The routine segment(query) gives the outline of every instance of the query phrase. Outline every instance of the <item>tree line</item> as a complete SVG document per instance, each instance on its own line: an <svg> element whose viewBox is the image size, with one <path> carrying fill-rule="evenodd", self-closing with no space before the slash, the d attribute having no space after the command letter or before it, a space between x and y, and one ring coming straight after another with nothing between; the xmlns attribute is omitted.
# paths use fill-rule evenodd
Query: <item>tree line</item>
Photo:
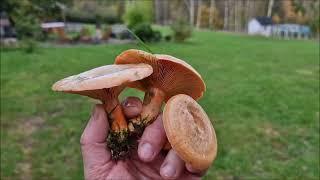
<svg viewBox="0 0 320 180"><path fill-rule="evenodd" d="M313 31L319 33L319 0L169 0L154 0L154 8L155 22L158 24L169 24L178 19L182 19L191 25L197 28L204 28L216 30L222 30L240 32L246 31L248 21L253 18L259 16L266 16L272 18L274 23L295 23L305 25L309 25Z"/></svg>

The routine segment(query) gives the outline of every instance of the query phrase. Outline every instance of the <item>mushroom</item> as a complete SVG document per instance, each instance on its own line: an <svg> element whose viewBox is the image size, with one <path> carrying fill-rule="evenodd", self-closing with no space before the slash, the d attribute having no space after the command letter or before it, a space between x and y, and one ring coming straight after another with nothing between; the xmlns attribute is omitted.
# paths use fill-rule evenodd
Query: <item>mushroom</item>
<svg viewBox="0 0 320 180"><path fill-rule="evenodd" d="M205 85L199 73L188 64L182 60L176 58L168 55L155 55L139 50L131 49L126 51L125 51L116 57L115 64L130 64L145 63L151 65L153 69L153 73L146 78L129 84L130 87L139 89L145 92L142 111L140 116L130 120L129 127L130 131L141 135L143 129L147 125L154 121L162 106L163 102L165 102L172 96L183 93L188 95L195 99L199 99L203 94L205 90Z"/></svg>
<svg viewBox="0 0 320 180"><path fill-rule="evenodd" d="M194 169L201 170L208 168L215 158L217 153L217 141L215 131L206 113L196 101L189 96L182 94L178 94L180 95L173 96L166 104L164 108L163 115L163 123L164 127L168 140L173 148L177 153L181 159L182 159Z"/></svg>
<svg viewBox="0 0 320 180"><path fill-rule="evenodd" d="M128 144L126 141L128 137L128 128L126 120L121 107L119 104L118 96L125 87L126 83L140 80L150 75L153 71L151 66L146 64L130 64L128 65L108 65L100 67L75 75L63 79L55 83L51 88L55 91L59 91L87 96L96 99L101 100L108 116L109 122L111 125L111 131L108 136L107 143L111 151L113 159L117 159L123 157L125 153L129 150Z"/></svg>

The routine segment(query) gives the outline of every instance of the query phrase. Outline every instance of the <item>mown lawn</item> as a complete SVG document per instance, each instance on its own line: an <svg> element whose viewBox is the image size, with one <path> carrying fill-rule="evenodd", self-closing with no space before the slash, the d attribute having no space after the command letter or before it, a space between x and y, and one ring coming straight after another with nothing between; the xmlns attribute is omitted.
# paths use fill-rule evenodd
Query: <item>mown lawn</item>
<svg viewBox="0 0 320 180"><path fill-rule="evenodd" d="M217 133L219 149L217 159L204 179L262 179L317 179L319 175L319 75L319 44L314 41L290 41L260 38L209 32L195 32L192 39L185 43L162 43L151 45L153 51L172 55L184 59L198 70L206 82L207 90L200 102L212 120ZM80 96L51 92L51 85L61 78L99 66L112 63L116 55L129 48L140 48L136 44L129 45L111 45L39 48L34 54L27 54L22 51L11 51L1 52L1 179L81 179L83 175L82 162L79 143L80 136L89 116L94 101ZM128 90L124 95L142 95L134 90Z"/></svg>

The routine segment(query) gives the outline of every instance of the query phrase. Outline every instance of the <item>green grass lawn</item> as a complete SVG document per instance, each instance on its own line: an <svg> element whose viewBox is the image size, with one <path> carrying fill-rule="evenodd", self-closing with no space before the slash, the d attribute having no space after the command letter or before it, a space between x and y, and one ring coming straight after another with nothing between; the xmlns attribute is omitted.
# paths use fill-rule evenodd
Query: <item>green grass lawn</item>
<svg viewBox="0 0 320 180"><path fill-rule="evenodd" d="M195 32L193 37L187 43L160 43L151 45L152 50L157 53L165 53L184 59L198 70L206 82L207 90L200 103L211 118L218 137L218 157L204 179L255 179L260 178L271 179L317 179L319 175L319 61L319 44L313 41L288 41L209 32L203 32ZM124 50L131 48L140 48L136 45L111 45L39 48L34 54L26 54L22 50L1 52L1 179L44 179L79 179L83 177L83 172L79 141L82 131L86 124L92 107L95 102L85 97L74 95L52 92L51 85L59 79L99 66L113 63L114 57ZM121 96L132 95L142 95L134 90L128 90Z"/></svg>

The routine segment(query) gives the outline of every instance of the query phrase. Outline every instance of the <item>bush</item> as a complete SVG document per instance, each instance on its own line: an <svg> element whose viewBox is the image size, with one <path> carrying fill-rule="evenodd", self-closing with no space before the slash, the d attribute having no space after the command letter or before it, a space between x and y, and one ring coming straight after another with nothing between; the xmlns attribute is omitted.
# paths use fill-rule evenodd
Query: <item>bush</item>
<svg viewBox="0 0 320 180"><path fill-rule="evenodd" d="M96 22L111 24L119 23L122 21L118 17L109 15L110 16L104 16L97 14L93 14L79 13L71 12L66 15L66 19L71 22L91 23L98 23Z"/></svg>
<svg viewBox="0 0 320 180"><path fill-rule="evenodd" d="M25 38L27 39L23 39L20 43L21 43L20 47L25 51L23 52L29 53L33 53L37 47L37 42L34 40L30 38Z"/></svg>
<svg viewBox="0 0 320 180"><path fill-rule="evenodd" d="M134 1L133 4L128 4L127 7L125 14L123 15L123 19L126 24L128 27L128 28L132 29L139 24L144 23L151 23L152 19L152 8L151 10L152 4L148 1Z"/></svg>
<svg viewBox="0 0 320 180"><path fill-rule="evenodd" d="M137 25L136 25L133 31L142 41L147 42L157 42L161 40L162 36L160 32L159 31L155 31L152 29L150 24L146 23L141 23Z"/></svg>
<svg viewBox="0 0 320 180"><path fill-rule="evenodd" d="M82 28L80 32L80 41L85 42L86 42L86 43L91 41L91 33L89 28L85 26L83 27Z"/></svg>
<svg viewBox="0 0 320 180"><path fill-rule="evenodd" d="M66 13L66 17L67 21L72 22L93 23L110 24L121 23L121 19L118 15L116 10L116 6L117 2L111 1L99 1L95 0L87 1L79 0L77 1L72 1L74 2L71 7L70 5Z"/></svg>
<svg viewBox="0 0 320 180"><path fill-rule="evenodd" d="M172 37L171 35L167 35L164 37L165 41L169 41L167 42L171 41Z"/></svg>
<svg viewBox="0 0 320 180"><path fill-rule="evenodd" d="M178 42L182 42L186 40L187 38L191 37L192 33L192 26L190 26L188 22L181 20L177 20L173 25L172 23L171 28L173 32L173 36L174 40Z"/></svg>
<svg viewBox="0 0 320 180"><path fill-rule="evenodd" d="M42 39L43 37L42 31L41 30L40 23L37 21L35 16L31 15L26 15L24 16L14 16L15 28L19 39L30 38L35 38L38 40Z"/></svg>
<svg viewBox="0 0 320 180"><path fill-rule="evenodd" d="M128 14L125 14L129 17L124 19L126 20L125 21L128 27L128 28L132 29L136 27L138 24L146 22L143 15L143 12L140 12L135 10L133 11L129 11Z"/></svg>

